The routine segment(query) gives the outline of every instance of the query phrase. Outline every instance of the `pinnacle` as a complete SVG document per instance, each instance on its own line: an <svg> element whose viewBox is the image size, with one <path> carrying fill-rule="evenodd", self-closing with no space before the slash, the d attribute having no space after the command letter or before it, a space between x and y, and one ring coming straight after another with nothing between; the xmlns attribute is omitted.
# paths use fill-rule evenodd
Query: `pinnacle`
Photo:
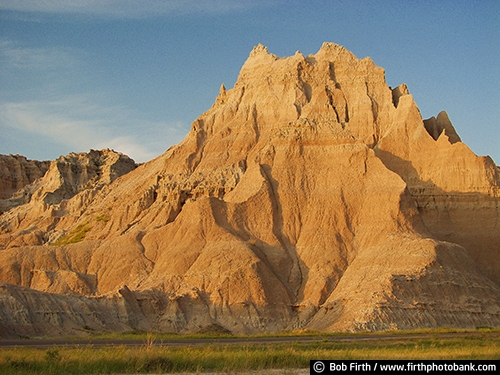
<svg viewBox="0 0 500 375"><path fill-rule="evenodd" d="M223 82L220 87L219 94L221 96L225 95L226 93L226 88Z"/></svg>
<svg viewBox="0 0 500 375"><path fill-rule="evenodd" d="M260 43L258 45L253 48L250 54L250 58L251 57L264 54L269 54L268 48Z"/></svg>

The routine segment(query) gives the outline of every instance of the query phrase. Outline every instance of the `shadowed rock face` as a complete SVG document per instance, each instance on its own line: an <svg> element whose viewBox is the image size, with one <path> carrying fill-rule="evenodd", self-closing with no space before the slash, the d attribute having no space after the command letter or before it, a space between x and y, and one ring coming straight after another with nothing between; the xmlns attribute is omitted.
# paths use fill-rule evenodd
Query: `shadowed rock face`
<svg viewBox="0 0 500 375"><path fill-rule="evenodd" d="M500 326L500 272L499 182L498 169L489 157L477 157L459 138L445 113L424 122L405 84L393 90L385 84L384 71L367 58L361 60L341 46L326 42L316 55L279 58L260 45L252 50L233 88L226 90L223 84L213 106L196 120L185 140L155 159L138 167L127 157L108 151L91 151L90 155L72 154L52 163L46 176L29 186L30 200L0 215L0 308L2 336L84 333L89 330L155 330L185 332L216 324L234 332L262 332L301 328L349 331L448 326L455 327Z"/></svg>
<svg viewBox="0 0 500 375"><path fill-rule="evenodd" d="M27 202L23 189L26 186L32 183L45 174L50 165L50 161L35 161L26 159L26 157L19 155L0 155L0 214L15 206Z"/></svg>

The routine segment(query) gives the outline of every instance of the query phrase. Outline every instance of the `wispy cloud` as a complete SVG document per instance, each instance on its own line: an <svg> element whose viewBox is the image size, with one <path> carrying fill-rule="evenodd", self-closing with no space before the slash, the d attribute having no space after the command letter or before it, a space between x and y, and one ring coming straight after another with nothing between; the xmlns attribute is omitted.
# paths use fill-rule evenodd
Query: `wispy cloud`
<svg viewBox="0 0 500 375"><path fill-rule="evenodd" d="M199 13L214 14L240 11L259 6L269 6L278 1L270 0L255 0L253 1L243 0L130 0L20 0L2 0L2 8L5 10L11 10L25 12L36 12L56 14L73 14L119 18L139 18L159 16L170 14L188 14Z"/></svg>
<svg viewBox="0 0 500 375"><path fill-rule="evenodd" d="M74 48L49 46L33 47L25 46L18 42L4 38L0 38L0 64L3 70L2 76L13 70L21 71L44 72L51 70L60 72L63 69L72 69L79 66L82 53L83 52Z"/></svg>
<svg viewBox="0 0 500 375"><path fill-rule="evenodd" d="M59 151L45 148L60 145L60 150L85 151L92 149L112 148L128 155L138 161L147 161L159 155L171 145L180 141L187 132L182 124L173 124L161 121L155 122L145 119L148 115L139 113L124 106L110 104L114 95L112 90L106 94L91 90L80 92L73 77L78 76L85 66L85 62L82 58L83 52L75 49L48 46L28 47L4 38L0 38L0 64L2 68L0 76L4 82L11 82L10 86L5 84L0 90L5 91L15 87L16 99L3 100L0 104L0 139L5 146L7 129L18 130L26 139L26 144L36 144L37 150L30 150L35 154L46 155L56 153L53 157L59 156ZM15 83L27 76L31 77L21 91ZM50 140L51 146L36 141L37 137ZM22 149L12 151L22 153Z"/></svg>
<svg viewBox="0 0 500 375"><path fill-rule="evenodd" d="M26 47L16 42L4 38L0 38L0 63L4 69L23 69L44 71L65 68L73 68L78 66L79 60L76 56L82 52L71 48L66 48L50 46L42 47Z"/></svg>
<svg viewBox="0 0 500 375"><path fill-rule="evenodd" d="M181 124L169 124L162 122L155 123L142 121L139 115L125 108L119 107L107 107L84 96L75 96L58 101L45 101L41 100L15 103L4 103L0 105L0 125L6 126L20 130L34 137L41 135L76 151L85 151L92 149L112 148L126 154L140 162L149 160L159 155L172 144L180 141L186 132Z"/></svg>

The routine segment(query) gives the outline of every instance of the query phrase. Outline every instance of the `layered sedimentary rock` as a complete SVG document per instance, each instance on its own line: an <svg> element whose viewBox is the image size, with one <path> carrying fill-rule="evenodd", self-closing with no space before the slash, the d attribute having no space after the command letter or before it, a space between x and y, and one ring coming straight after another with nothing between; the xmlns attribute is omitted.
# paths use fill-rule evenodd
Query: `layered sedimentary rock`
<svg viewBox="0 0 500 375"><path fill-rule="evenodd" d="M256 332L303 328L319 330L372 330L443 326L468 327L500 325L500 234L499 219L500 181L497 167L489 157L477 157L460 139L445 112L424 121L405 84L391 90L385 82L384 71L368 58L359 59L341 46L326 42L316 55L279 58L260 45L253 49L233 88L226 90L223 84L212 108L195 120L186 139L157 158L138 167L120 156L114 166L115 175L85 166L73 155L67 156L68 166L53 177L53 165L32 191L31 200L0 215L0 282L1 330L3 336L82 333L92 330L157 330L183 332L217 324L233 332Z"/></svg>
<svg viewBox="0 0 500 375"><path fill-rule="evenodd" d="M1 213L17 205L25 203L28 201L24 195L22 189L44 175L49 167L50 161L39 161L29 160L25 157L20 155L0 155L0 213Z"/></svg>
<svg viewBox="0 0 500 375"><path fill-rule="evenodd" d="M15 192L32 183L37 179L43 176L48 169L50 164L50 161L41 161L29 160L25 157L20 155L0 155L0 199L10 199Z"/></svg>

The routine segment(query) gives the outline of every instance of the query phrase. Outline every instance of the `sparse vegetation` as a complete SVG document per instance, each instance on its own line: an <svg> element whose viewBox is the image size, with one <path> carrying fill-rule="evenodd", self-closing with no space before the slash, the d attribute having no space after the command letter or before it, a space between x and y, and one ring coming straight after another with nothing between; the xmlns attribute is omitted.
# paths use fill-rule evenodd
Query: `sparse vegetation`
<svg viewBox="0 0 500 375"><path fill-rule="evenodd" d="M497 331L481 330L482 335L472 335L457 337L444 337L424 338L358 341L334 341L320 340L313 342L301 342L273 344L209 344L193 346L153 346L151 334L138 334L145 335L144 345L140 347L111 346L99 347L56 347L49 349L13 348L0 350L0 374L89 374L191 372L233 372L247 370L307 368L311 359L498 359L500 355L500 336Z"/></svg>
<svg viewBox="0 0 500 375"><path fill-rule="evenodd" d="M207 326L200 329L197 333L201 335L216 336L231 336L231 331L230 331L218 324L212 324Z"/></svg>
<svg viewBox="0 0 500 375"><path fill-rule="evenodd" d="M106 214L101 214L96 217L96 221L100 221L101 222L106 223L110 220L110 216Z"/></svg>
<svg viewBox="0 0 500 375"><path fill-rule="evenodd" d="M51 245L58 246L59 246L67 244L76 243L81 241L84 239L85 235L91 228L88 224L89 223L84 223L79 225L67 235L60 238Z"/></svg>

